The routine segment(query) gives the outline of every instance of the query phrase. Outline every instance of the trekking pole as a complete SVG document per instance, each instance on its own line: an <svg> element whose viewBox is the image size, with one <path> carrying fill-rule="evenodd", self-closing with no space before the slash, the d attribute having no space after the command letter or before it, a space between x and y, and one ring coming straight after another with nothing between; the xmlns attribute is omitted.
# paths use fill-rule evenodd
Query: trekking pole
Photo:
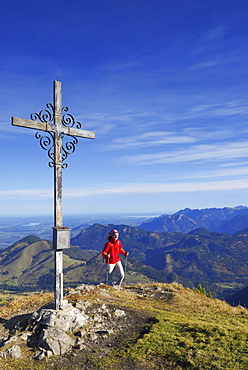
<svg viewBox="0 0 248 370"><path fill-rule="evenodd" d="M127 256L126 254L125 258L124 271L126 275L127 267Z"/></svg>
<svg viewBox="0 0 248 370"><path fill-rule="evenodd" d="M125 256L124 269L124 275L126 278L127 264L127 255Z"/></svg>
<svg viewBox="0 0 248 370"><path fill-rule="evenodd" d="M109 279L108 268L109 262L109 258L107 259L106 268L106 285L108 285Z"/></svg>

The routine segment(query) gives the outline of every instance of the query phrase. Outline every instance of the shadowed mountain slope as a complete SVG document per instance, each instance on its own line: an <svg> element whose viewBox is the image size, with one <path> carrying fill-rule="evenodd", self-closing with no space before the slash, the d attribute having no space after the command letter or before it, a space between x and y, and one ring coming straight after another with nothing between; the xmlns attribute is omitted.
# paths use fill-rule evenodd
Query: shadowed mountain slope
<svg viewBox="0 0 248 370"><path fill-rule="evenodd" d="M169 232L174 231L178 232L187 233L199 227L200 225L195 221L182 213L178 214L172 215L164 215L147 222L141 224L140 227L148 231L159 232Z"/></svg>
<svg viewBox="0 0 248 370"><path fill-rule="evenodd" d="M226 222L218 228L217 227L216 232L224 233L230 235L232 235L248 227L248 215L244 214L239 214L230 220Z"/></svg>
<svg viewBox="0 0 248 370"><path fill-rule="evenodd" d="M154 249L173 244L177 242L183 238L184 234L175 232L167 233L169 232L159 233L150 232L126 225L119 225L109 224L107 225L95 224L90 227L81 231L79 235L71 240L71 246L78 246L83 249L92 249L101 252L105 243L107 242L108 234L111 229L118 229L123 246L124 249L129 251L132 257L136 258L146 264L146 249Z"/></svg>
<svg viewBox="0 0 248 370"><path fill-rule="evenodd" d="M248 283L248 235L241 235L229 236L225 234L213 233L205 229L199 228L186 235L181 241L169 247L165 247L154 251L147 251L147 259L154 268L161 269L168 273L173 273L190 280L195 283L198 282L208 286L214 284L221 286L226 286L236 288Z"/></svg>

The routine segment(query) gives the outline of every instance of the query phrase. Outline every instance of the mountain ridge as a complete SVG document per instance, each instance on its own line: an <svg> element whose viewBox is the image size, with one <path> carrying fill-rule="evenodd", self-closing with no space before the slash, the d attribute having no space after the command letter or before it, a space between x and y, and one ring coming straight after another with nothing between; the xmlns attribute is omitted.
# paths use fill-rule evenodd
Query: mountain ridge
<svg viewBox="0 0 248 370"><path fill-rule="evenodd" d="M170 231L189 232L200 227L206 228L211 231L222 232L226 231L226 233L231 234L227 228L232 229L232 234L240 230L238 225L242 222L241 228L248 227L248 207L244 206L238 206L233 208L232 207L216 208L195 209L185 208L184 210L180 210L172 215L167 215L165 214L151 219L139 225L138 227L150 231L162 232L163 231Z"/></svg>
<svg viewBox="0 0 248 370"><path fill-rule="evenodd" d="M202 226L187 233L182 233L177 231L163 232L156 232L126 225L107 224L103 225L96 223L81 231L77 236L71 239L71 248L64 251L64 281L66 286L74 286L80 282L97 284L105 281L106 273L106 266L102 260L101 253L103 246L107 240L109 229L118 228L124 248L130 252L128 260L128 272L125 280L132 285L140 281L147 283L154 281L163 282L171 282L175 281L189 287L195 287L199 284L203 285L216 296L223 298L244 287L248 282L247 278L248 272L245 262L248 257L248 229L241 230L232 235L210 231ZM4 250L0 251L0 285L27 286L35 285L43 289L53 287L54 279L53 252L50 241L45 241L35 236L28 236ZM174 219L181 221L185 219L179 211ZM226 209L221 211L230 215L234 210ZM198 210L194 210L198 215L203 213ZM214 209L214 213L218 214L219 210ZM247 211L247 207L243 207L242 211ZM192 212L188 208L186 212Z"/></svg>
<svg viewBox="0 0 248 370"><path fill-rule="evenodd" d="M248 234L240 232L231 236L223 233L213 232L203 228L196 229L187 234L167 232L159 233L147 232L142 229L133 230L122 225L114 225L114 227L120 230L120 238L123 242L125 247L130 245L130 256L134 257L146 265L150 266L159 271L163 271L167 277L167 281L178 281L186 286L193 287L200 283L212 290L219 296L223 286L227 289L226 293L239 289L248 283L248 269L245 263L248 257ZM98 225L95 228L94 224L91 228L84 230L77 241L78 247L85 246L84 237L89 243L91 238L96 239L97 229L102 237L113 225ZM98 246L96 242L95 244L100 252L101 242Z"/></svg>

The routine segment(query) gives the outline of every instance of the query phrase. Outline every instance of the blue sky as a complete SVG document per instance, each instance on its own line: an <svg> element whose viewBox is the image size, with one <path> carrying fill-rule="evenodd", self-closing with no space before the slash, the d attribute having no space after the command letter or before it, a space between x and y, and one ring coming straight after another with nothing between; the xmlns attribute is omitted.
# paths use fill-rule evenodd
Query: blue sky
<svg viewBox="0 0 248 370"><path fill-rule="evenodd" d="M49 167L47 152L41 148L33 130L11 126L11 116L29 118L30 114L46 108L46 104L53 101L53 80L61 80L63 88L63 106L68 106L71 114L82 123L84 129L96 132L96 140L79 139L75 153L68 157L69 167L63 171L63 210L65 214L110 213L151 214L173 213L185 207L199 208L247 205L248 184L248 3L243 0L124 0L44 0L39 2L26 0L1 0L0 29L0 97L1 101L0 120L1 173L0 192L0 215L22 215L51 214L53 210L53 170Z"/></svg>

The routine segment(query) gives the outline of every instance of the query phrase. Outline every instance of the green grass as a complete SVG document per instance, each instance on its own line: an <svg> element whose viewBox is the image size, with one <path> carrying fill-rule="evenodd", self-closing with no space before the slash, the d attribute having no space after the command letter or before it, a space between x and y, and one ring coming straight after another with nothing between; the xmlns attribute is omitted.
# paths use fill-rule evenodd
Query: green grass
<svg viewBox="0 0 248 370"><path fill-rule="evenodd" d="M175 369L190 369L194 370L203 369L233 369L248 369L248 334L246 328L236 328L233 324L225 325L203 321L194 320L176 315L169 316L162 313L157 315L158 323L154 324L150 332L146 334L135 343L132 347L126 348L125 355L130 357L135 361L147 363L148 362L152 363L155 367L165 364Z"/></svg>
<svg viewBox="0 0 248 370"><path fill-rule="evenodd" d="M218 282L220 283L216 283L216 285L222 288L226 289L230 289L234 290L233 289L237 290L240 289L240 290L246 286L243 284L238 283L234 282Z"/></svg>
<svg viewBox="0 0 248 370"><path fill-rule="evenodd" d="M107 361L101 359L99 366L103 369L118 369L123 361L130 361L146 368L180 370L186 369L191 370L248 370L248 315L246 310L232 307L223 302L206 297L188 289L180 288L178 294L176 291L174 304L170 307L165 303L148 301L142 302L142 309L149 310L154 316L153 324L143 328L143 333L123 340L118 349L111 352ZM132 305L138 308L135 300Z"/></svg>
<svg viewBox="0 0 248 370"><path fill-rule="evenodd" d="M248 370L248 311L239 307L232 307L222 301L210 298L193 290L186 289L177 284L155 284L165 292L157 298L145 291L146 296L137 295L130 292L133 287L127 287L121 290L106 287L108 293L107 297L100 295L98 289L104 289L103 286L82 295L77 294L71 297L71 301L86 300L97 303L118 306L122 309L127 308L137 312L144 313L151 318L139 332L128 332L124 333L114 349L108 348L108 356L101 356L105 349L101 348L95 352L89 351L88 356L89 366L104 370L130 369L134 368L152 370ZM42 370L48 368L45 360L39 362L32 360L33 352L26 348L25 358L17 361L6 359L1 359L1 369L8 370L20 369L31 370ZM27 297L23 297L16 301L10 302L5 309L0 306L0 317L9 317L14 314L15 310L26 306L27 302L35 307L44 303L44 298L48 301L53 296L40 294ZM68 369L59 364L56 369ZM156 285L148 285L149 288ZM77 368L81 368L79 362ZM53 357L49 363L54 361Z"/></svg>

